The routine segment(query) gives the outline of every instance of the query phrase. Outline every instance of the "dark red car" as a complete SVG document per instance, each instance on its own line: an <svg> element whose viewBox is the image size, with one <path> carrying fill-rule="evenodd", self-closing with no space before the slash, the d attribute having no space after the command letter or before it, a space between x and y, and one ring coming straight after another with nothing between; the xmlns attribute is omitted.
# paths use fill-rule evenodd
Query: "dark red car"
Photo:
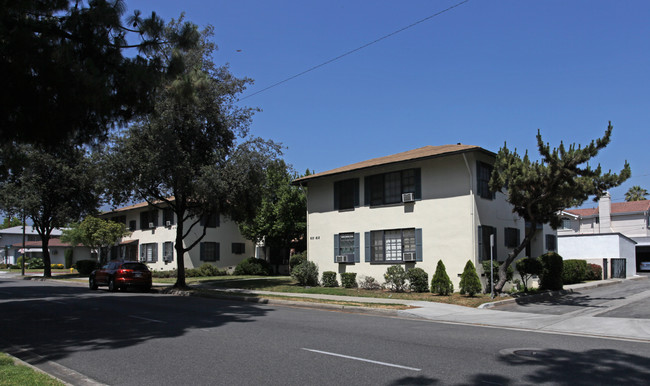
<svg viewBox="0 0 650 386"><path fill-rule="evenodd" d="M89 280L89 286L91 290L95 290L100 286L108 286L109 291L115 291L132 287L137 287L146 290L151 289L152 283L152 274L146 265L142 263L133 261L122 261L116 260L108 263L102 267L93 271L90 275Z"/></svg>

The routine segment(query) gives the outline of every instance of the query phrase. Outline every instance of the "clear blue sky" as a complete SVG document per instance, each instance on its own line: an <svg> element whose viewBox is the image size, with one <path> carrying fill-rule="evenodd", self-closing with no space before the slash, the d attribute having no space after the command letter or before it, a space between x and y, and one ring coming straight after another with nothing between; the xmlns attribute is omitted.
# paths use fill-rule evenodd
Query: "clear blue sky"
<svg viewBox="0 0 650 386"><path fill-rule="evenodd" d="M509 147L537 155L535 135L538 129L551 145L587 142L602 135L610 119L614 127L612 142L597 159L605 169L620 170L627 159L634 175L624 185L611 191L614 203L623 201L626 190L634 184L650 190L650 163L647 150L650 143L650 0L607 1L587 0L491 1L471 0L454 9L290 81L241 101L242 105L262 108L253 119L251 134L280 142L286 147L283 158L301 173L308 169L319 172L371 158L388 155L424 146L460 143L477 145L496 153L505 141ZM367 1L345 0L312 1L246 0L228 1L126 0L129 13L138 8L146 14L154 10L167 21L185 12L187 19L201 26L214 25L218 50L213 57L217 64L229 64L234 75L256 80L243 97L361 46L460 2L452 0Z"/></svg>

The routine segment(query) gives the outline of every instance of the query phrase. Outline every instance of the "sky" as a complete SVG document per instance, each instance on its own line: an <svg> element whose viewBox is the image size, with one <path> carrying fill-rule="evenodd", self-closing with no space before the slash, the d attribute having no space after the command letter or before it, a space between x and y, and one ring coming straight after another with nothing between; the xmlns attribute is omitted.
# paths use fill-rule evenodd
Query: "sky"
<svg viewBox="0 0 650 386"><path fill-rule="evenodd" d="M283 158L301 174L307 169L317 172L425 146L461 143L479 146L496 153L503 145L537 159L537 131L553 146L575 143L584 145L603 135L610 120L614 128L611 142L595 160L605 170L620 171L627 159L632 169L632 177L621 186L610 190L613 202L623 202L625 193L634 184L650 190L650 164L647 151L650 141L650 0L538 0L472 0L258 94L254 93L363 46L457 4L463 0L332 0L322 1L260 0L214 1L190 0L126 0L127 14L139 9L146 15L153 11L168 21L184 12L187 21L215 27L214 42L219 46L213 57L217 65L229 65L233 75L255 80L240 97L239 105L260 108L250 128L253 135L283 143ZM589 200L583 207L595 206Z"/></svg>

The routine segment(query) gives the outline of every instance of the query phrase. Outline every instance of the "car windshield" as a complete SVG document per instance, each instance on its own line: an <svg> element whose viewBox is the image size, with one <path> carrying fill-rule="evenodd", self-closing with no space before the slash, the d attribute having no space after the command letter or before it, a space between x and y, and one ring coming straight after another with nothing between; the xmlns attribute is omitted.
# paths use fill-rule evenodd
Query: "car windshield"
<svg viewBox="0 0 650 386"><path fill-rule="evenodd" d="M148 269L146 265L139 263L125 263L122 265L122 269L125 269L137 271L147 271Z"/></svg>

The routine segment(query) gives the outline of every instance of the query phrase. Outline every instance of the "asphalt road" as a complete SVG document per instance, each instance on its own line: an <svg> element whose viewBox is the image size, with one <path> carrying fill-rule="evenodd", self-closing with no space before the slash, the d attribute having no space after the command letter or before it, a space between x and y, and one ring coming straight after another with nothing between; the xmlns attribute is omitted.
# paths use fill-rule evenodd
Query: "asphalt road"
<svg viewBox="0 0 650 386"><path fill-rule="evenodd" d="M574 314L591 314L596 317L632 318L637 319L650 319L650 279L642 280L626 280L619 284L581 290L557 297L540 299L523 298L513 302L500 304L491 309L497 310L531 313L559 315Z"/></svg>
<svg viewBox="0 0 650 386"><path fill-rule="evenodd" d="M425 321L208 299L132 292L112 293L49 281L44 282L9 279L0 276L0 349L48 369L57 368L64 377L68 368L69 383L83 384L82 375L100 383L115 385L223 384L232 385L352 385L517 384L646 384L650 376L650 344L643 343L441 323Z"/></svg>

